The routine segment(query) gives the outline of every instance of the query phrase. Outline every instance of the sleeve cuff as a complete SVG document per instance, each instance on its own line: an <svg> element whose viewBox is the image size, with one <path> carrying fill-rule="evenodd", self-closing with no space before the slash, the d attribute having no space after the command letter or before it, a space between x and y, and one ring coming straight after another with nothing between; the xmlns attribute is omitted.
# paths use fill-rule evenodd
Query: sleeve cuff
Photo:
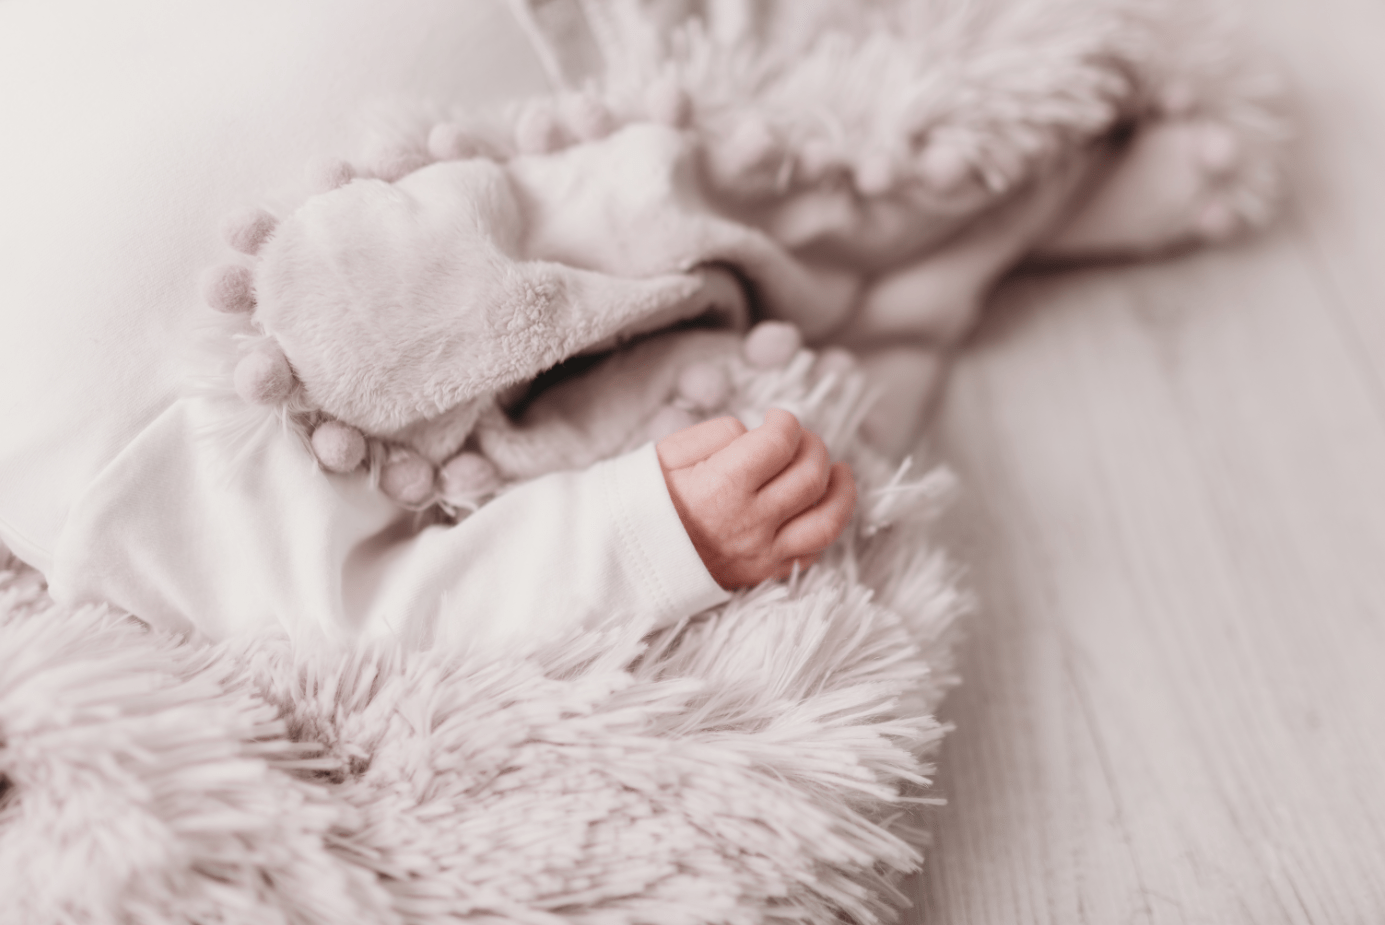
<svg viewBox="0 0 1385 925"><path fill-rule="evenodd" d="M666 626L729 600L731 594L716 583L694 547L672 502L653 443L647 443L638 450L606 462L603 482L609 505L620 532L620 538L630 557L631 573L645 586L649 599L659 602L655 628Z"/></svg>

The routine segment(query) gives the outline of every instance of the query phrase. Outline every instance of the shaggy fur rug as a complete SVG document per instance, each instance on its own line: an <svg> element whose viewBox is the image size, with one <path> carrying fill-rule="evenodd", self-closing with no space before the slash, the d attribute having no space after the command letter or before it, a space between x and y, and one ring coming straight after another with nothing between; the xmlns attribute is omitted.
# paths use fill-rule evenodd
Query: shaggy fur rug
<svg viewBox="0 0 1385 925"><path fill-rule="evenodd" d="M730 357L731 411L751 420L772 405L792 411L854 469L861 492L853 522L820 562L798 577L737 593L728 604L657 632L640 622L472 651L441 645L422 651L392 639L365 644L275 633L212 642L164 633L105 606L61 608L46 595L42 578L0 549L0 923L296 923L588 922L874 922L889 919L902 898L894 884L921 862L922 833L910 824L909 808L930 800L928 758L943 734L933 714L952 676L953 627L967 604L947 559L930 540L930 518L951 487L945 470L914 476L857 438L870 390L847 360L800 349L780 367L763 368ZM626 358L711 338L735 349L743 335L694 329L663 333L617 354ZM548 392L577 389L606 375L600 364Z"/></svg>
<svg viewBox="0 0 1385 925"><path fill-rule="evenodd" d="M211 644L169 636L101 606L62 610L46 597L40 577L11 561L0 582L0 922L166 923L725 922L887 920L901 899L893 884L920 863L921 833L909 824L909 807L927 801L928 756L943 734L932 713L951 682L954 623L965 606L946 559L927 538L929 514L949 482L940 472L912 482L860 446L847 452L864 487L857 522L825 560L794 581L741 592L727 606L651 636L638 626L570 636L512 658L260 637ZM763 398L791 406L839 445L850 437L860 393L847 389L785 392L811 365L807 351Z"/></svg>

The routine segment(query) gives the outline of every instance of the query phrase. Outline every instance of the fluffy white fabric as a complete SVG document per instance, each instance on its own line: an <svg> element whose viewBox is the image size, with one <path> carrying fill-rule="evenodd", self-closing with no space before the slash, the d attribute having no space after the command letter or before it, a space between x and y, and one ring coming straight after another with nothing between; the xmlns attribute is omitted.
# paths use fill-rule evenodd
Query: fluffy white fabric
<svg viewBox="0 0 1385 925"><path fill-rule="evenodd" d="M667 84L684 87L694 100L694 123L726 141L710 159L710 171L733 196L757 195L766 210L757 218L785 239L879 266L898 261L944 237L986 204L1117 128L1132 132L1166 119L1210 122L1230 127L1244 151L1232 182L1220 191L1237 219L1253 227L1267 219L1276 200L1280 166L1273 154L1283 130L1274 103L1279 80L1246 46L1234 3L1193 0L736 0L515 0L525 11L555 82L574 89L595 83L616 111L635 111ZM834 196L806 208L796 197L832 174L844 175L868 201L863 207ZM1190 226L1175 232L1183 244L1203 238ZM785 183L784 153L800 162Z"/></svg>
<svg viewBox="0 0 1385 925"><path fill-rule="evenodd" d="M32 571L0 577L0 922L283 923L712 923L885 921L901 899L892 884L918 864L922 837L907 813L929 781L927 757L942 735L932 713L952 678L953 626L965 603L953 585L950 565L927 539L927 518L947 479L901 482L881 459L858 445L848 453L863 484L862 504L848 539L798 581L740 593L725 607L648 637L645 620L469 653L443 644L422 652L389 641L354 646L265 632L213 646L147 630L105 607L56 608ZM843 386L802 390L804 365L758 378L764 401L792 406L840 448L859 414L859 394Z"/></svg>
<svg viewBox="0 0 1385 925"><path fill-rule="evenodd" d="M284 352L305 388L305 399L336 418L381 436L533 378L557 363L635 328L656 329L705 313L709 301L693 268L721 262L750 278L768 315L791 318L814 335L830 329L845 316L860 285L849 276L797 262L758 229L724 218L704 202L696 170L697 140L667 126L647 121L561 152L523 156L499 163L482 157L431 164L392 184L368 178L311 198L283 221L257 254L254 320Z"/></svg>
<svg viewBox="0 0 1385 925"><path fill-rule="evenodd" d="M917 838L900 815L929 769L915 757L941 737L929 711L945 685L926 634L947 630L946 597L914 626L841 589L772 594L642 648L628 633L561 642L531 659L456 660L379 650L294 655L274 639L228 649L181 648L99 611L65 612L7 595L0 630L0 717L8 732L0 845L1 921L301 923L640 922L882 921L891 918L891 882L917 865Z"/></svg>

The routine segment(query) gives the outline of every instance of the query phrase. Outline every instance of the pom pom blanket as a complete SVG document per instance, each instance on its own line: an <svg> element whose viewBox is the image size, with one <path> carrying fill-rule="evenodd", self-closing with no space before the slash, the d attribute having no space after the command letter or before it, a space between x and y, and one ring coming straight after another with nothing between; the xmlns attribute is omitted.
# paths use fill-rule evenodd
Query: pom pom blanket
<svg viewBox="0 0 1385 925"><path fill-rule="evenodd" d="M423 518L457 519L511 483L607 457L698 418L734 412L753 424L770 404L793 409L854 467L863 491L856 519L822 562L792 581L739 593L728 605L657 633L640 624L555 639L514 653L473 653L259 637L218 643L169 637L102 607L57 609L34 574L12 566L0 580L0 921L169 922L719 922L889 920L901 899L893 887L922 857L907 808L928 795L928 756L942 735L932 714L952 678L951 644L965 598L927 528L947 476L917 476L861 437L875 354L902 336L931 351L961 335L996 277L1027 256L1061 259L1147 253L1224 237L1265 220L1274 196L1276 122L1262 75L1226 52L1225 34L1212 16L1155 2L841 2L725 3L535 0L522 8L563 91L510 109L394 124L360 155L309 164L304 191L227 218L224 237L240 257L208 271L203 294L223 318L201 386L243 403L245 426L288 425L323 468L368 479Z"/></svg>

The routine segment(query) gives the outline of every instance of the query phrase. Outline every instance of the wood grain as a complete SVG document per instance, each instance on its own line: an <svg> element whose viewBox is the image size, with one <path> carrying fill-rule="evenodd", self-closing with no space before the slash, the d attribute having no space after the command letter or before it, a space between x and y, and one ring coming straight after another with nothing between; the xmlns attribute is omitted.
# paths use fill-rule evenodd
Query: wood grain
<svg viewBox="0 0 1385 925"><path fill-rule="evenodd" d="M1385 54L1385 5L1365 0L1268 0L1253 7L1292 78L1301 111L1293 196L1277 227L1247 243L1166 262L1021 278L1006 286L954 374L938 428L942 453L961 475L966 491L948 526L981 599L962 664L964 682L944 708L958 728L945 745L938 781L951 803L929 819L937 840L913 887L918 906L907 921L940 925L1159 923L1365 925L1385 923Z"/></svg>

